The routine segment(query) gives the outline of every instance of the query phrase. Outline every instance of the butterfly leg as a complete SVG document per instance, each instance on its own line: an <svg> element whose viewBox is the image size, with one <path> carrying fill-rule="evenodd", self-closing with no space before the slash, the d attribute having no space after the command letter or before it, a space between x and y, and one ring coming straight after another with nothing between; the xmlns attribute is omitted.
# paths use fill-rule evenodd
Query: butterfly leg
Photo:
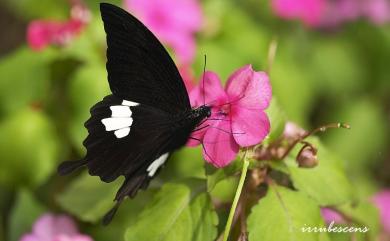
<svg viewBox="0 0 390 241"><path fill-rule="evenodd" d="M225 130L221 128L213 126L210 126L210 128L214 128L228 134L237 135L243 135L247 133L244 132L231 132L227 130Z"/></svg>
<svg viewBox="0 0 390 241"><path fill-rule="evenodd" d="M204 129L210 126L211 125L206 125L197 129L195 129L191 132L199 131Z"/></svg>
<svg viewBox="0 0 390 241"><path fill-rule="evenodd" d="M196 138L190 136L189 138L193 140L199 141L202 146L202 148L204 151L207 157L211 159L209 160L214 163L216 163L213 159L208 153L204 145L204 144L200 139Z"/></svg>

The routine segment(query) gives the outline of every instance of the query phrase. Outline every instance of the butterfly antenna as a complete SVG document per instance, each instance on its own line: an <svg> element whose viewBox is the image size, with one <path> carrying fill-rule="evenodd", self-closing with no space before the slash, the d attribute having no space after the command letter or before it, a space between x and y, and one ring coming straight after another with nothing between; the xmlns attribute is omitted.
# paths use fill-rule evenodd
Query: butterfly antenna
<svg viewBox="0 0 390 241"><path fill-rule="evenodd" d="M204 56L204 66L203 70L202 83L203 87L202 88L204 103L205 106L205 75L206 67L207 59L205 54Z"/></svg>

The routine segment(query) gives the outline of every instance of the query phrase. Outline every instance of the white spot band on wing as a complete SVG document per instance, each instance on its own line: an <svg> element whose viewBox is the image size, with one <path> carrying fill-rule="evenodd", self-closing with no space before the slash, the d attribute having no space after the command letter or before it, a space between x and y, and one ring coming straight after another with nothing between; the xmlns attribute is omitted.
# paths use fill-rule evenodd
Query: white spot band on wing
<svg viewBox="0 0 390 241"><path fill-rule="evenodd" d="M122 138L130 134L130 128L133 122L131 107L137 106L140 104L138 103L126 100L123 100L121 104L122 105L118 105L110 106L111 112L111 117L102 119L101 121L105 127L106 131L113 131L115 130L114 134L115 134L117 138Z"/></svg>
<svg viewBox="0 0 390 241"><path fill-rule="evenodd" d="M123 100L122 103L122 105L129 106L138 106L139 104L140 103L125 100Z"/></svg>
<svg viewBox="0 0 390 241"><path fill-rule="evenodd" d="M110 108L112 112L112 117L131 117L132 113L129 106L123 106L119 105L121 106L110 106Z"/></svg>
<svg viewBox="0 0 390 241"><path fill-rule="evenodd" d="M150 164L147 169L148 175L148 176L152 177L155 174L159 167L163 165L167 159L169 155L169 153L166 153L162 155Z"/></svg>
<svg viewBox="0 0 390 241"><path fill-rule="evenodd" d="M115 131L114 134L115 134L117 138L122 138L128 135L130 131L130 127L125 127L127 128L123 128Z"/></svg>
<svg viewBox="0 0 390 241"><path fill-rule="evenodd" d="M108 118L102 119L102 123L105 125L106 131L108 131L117 130L122 128L129 127L132 125L133 120L130 116L129 118Z"/></svg>

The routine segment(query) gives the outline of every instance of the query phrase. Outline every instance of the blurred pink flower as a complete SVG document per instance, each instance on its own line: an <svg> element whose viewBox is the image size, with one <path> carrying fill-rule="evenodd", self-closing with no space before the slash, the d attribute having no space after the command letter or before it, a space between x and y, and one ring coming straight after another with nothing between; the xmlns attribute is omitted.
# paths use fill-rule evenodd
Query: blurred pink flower
<svg viewBox="0 0 390 241"><path fill-rule="evenodd" d="M49 45L56 45L61 46L65 45L78 34L79 34L89 20L89 12L84 6L76 5L72 8L71 17L68 21L62 22L58 21L42 20L35 20L29 23L27 30L27 41L30 47L34 50L38 51L42 50Z"/></svg>
<svg viewBox="0 0 390 241"><path fill-rule="evenodd" d="M182 65L178 67L178 69L183 80L188 93L195 87L195 78L193 74L192 69L187 65Z"/></svg>
<svg viewBox="0 0 390 241"><path fill-rule="evenodd" d="M274 12L280 17L286 19L296 19L300 20L309 27L323 27L327 28L332 27L336 27L345 22L357 20L358 18L365 17L375 24L382 24L388 22L390 19L390 2L387 0L359 0L361 1L353 0L272 0L272 7Z"/></svg>
<svg viewBox="0 0 390 241"><path fill-rule="evenodd" d="M362 14L375 24L383 24L390 21L390 1L388 0L365 0L363 4L362 5Z"/></svg>
<svg viewBox="0 0 390 241"><path fill-rule="evenodd" d="M93 241L90 237L85 235L79 234L76 226L72 219L68 216L62 215L55 216L51 214L44 214L34 224L32 229L32 233L26 234L19 240L22 241Z"/></svg>
<svg viewBox="0 0 390 241"><path fill-rule="evenodd" d="M321 214L324 220L327 224L329 224L333 222L336 223L341 224L345 223L345 221L341 214L334 210L329 208L321 208Z"/></svg>
<svg viewBox="0 0 390 241"><path fill-rule="evenodd" d="M343 23L347 21L353 21L359 18L361 14L359 4L357 4L356 0L338 0L331 2L327 2L323 13L322 14L321 20L316 27L322 27L331 28L336 27Z"/></svg>
<svg viewBox="0 0 390 241"><path fill-rule="evenodd" d="M281 17L287 19L298 19L302 21L309 26L316 26L320 23L323 13L325 9L326 0L272 0L272 7L275 13Z"/></svg>
<svg viewBox="0 0 390 241"><path fill-rule="evenodd" d="M376 194L372 199L375 204L378 208L380 212L381 220L384 230L388 233L390 233L390 189L386 190L384 190Z"/></svg>
<svg viewBox="0 0 390 241"><path fill-rule="evenodd" d="M194 34L201 29L202 21L202 13L201 8L197 0L125 0L126 7L141 19L146 26L164 43L170 46L173 50L182 64L188 64L192 62L195 54L195 39Z"/></svg>
<svg viewBox="0 0 390 241"><path fill-rule="evenodd" d="M200 106L206 104L212 107L212 115L199 127L200 131L195 131L192 136L202 141L203 147L203 155L206 161L219 168L228 165L235 158L240 146L245 147L260 143L268 134L270 129L269 119L264 111L269 105L272 95L271 87L268 76L265 72L254 72L251 65L246 65L236 71L230 76L224 90L218 77L215 73L207 71L204 76L204 87L202 82L190 92L190 97L192 106ZM193 146L200 144L197 140L189 140L188 145Z"/></svg>

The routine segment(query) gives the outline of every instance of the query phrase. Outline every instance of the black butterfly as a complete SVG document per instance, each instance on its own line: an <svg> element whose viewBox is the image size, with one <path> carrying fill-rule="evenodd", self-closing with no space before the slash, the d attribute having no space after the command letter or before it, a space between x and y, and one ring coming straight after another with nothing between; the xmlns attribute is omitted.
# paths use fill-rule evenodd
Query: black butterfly
<svg viewBox="0 0 390 241"><path fill-rule="evenodd" d="M209 106L205 105L195 109L191 108L189 98L182 79L173 61L157 38L136 18L124 10L111 4L101 3L100 8L102 18L107 36L107 65L108 79L112 95L107 96L91 108L91 116L85 124L89 134L83 143L87 150L86 156L80 160L63 162L58 169L61 175L67 174L82 166L87 166L90 175L99 176L103 182L111 182L122 175L126 178L117 193L115 199L116 203L113 209L107 213L103 220L103 224L108 224L111 220L120 204L126 196L134 197L139 189L145 189L158 170L166 161L171 153L185 144L193 131L203 120L211 115L211 110Z"/></svg>

